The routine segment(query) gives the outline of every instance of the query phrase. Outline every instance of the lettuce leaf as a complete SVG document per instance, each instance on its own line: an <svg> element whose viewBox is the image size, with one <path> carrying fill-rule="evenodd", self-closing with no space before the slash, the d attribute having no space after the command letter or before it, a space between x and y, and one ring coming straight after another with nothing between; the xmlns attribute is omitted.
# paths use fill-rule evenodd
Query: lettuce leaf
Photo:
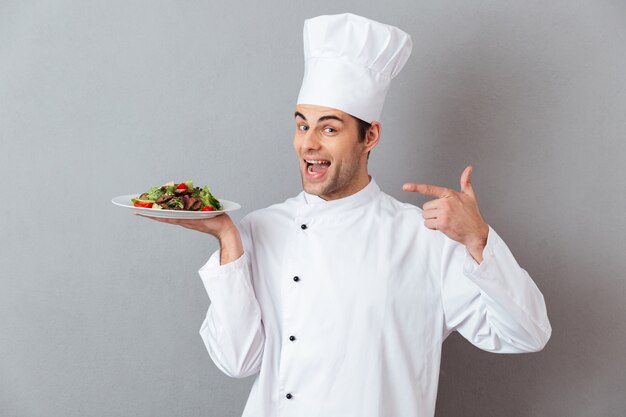
<svg viewBox="0 0 626 417"><path fill-rule="evenodd" d="M165 192L158 187L152 187L148 190L147 194L146 199L155 202L156 200L157 199L165 194Z"/></svg>
<svg viewBox="0 0 626 417"><path fill-rule="evenodd" d="M199 197L201 200L204 206L211 206L215 208L217 210L221 210L222 206L220 202L210 193L209 189L206 185L200 192Z"/></svg>

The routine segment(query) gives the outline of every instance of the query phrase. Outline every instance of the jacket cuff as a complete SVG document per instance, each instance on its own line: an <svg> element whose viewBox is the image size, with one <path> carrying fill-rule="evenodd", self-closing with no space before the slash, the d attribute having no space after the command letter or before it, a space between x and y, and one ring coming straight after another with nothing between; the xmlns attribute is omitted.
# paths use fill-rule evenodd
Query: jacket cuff
<svg viewBox="0 0 626 417"><path fill-rule="evenodd" d="M237 282L246 286L242 281L247 282L249 277L248 270L248 258L246 252L236 260L220 266L220 250L216 250L203 267L202 266L198 272L209 297L220 291L226 285L230 287Z"/></svg>
<svg viewBox="0 0 626 417"><path fill-rule="evenodd" d="M463 271L466 276L485 279L486 278L490 278L489 273L489 265L494 262L494 257L499 245L500 245L501 239L493 229L489 226L489 228L486 246L483 250L483 260L479 265L466 248L465 253L465 259L463 269Z"/></svg>

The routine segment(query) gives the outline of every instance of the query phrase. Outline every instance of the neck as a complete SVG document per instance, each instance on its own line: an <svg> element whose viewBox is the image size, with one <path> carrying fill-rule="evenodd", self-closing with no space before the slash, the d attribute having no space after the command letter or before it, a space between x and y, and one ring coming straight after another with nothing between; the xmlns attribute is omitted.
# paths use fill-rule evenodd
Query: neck
<svg viewBox="0 0 626 417"><path fill-rule="evenodd" d="M371 177L367 173L361 177L356 181L347 189L342 190L335 193L328 194L324 195L318 195L322 200L330 201L348 197L357 193L366 187L371 181Z"/></svg>

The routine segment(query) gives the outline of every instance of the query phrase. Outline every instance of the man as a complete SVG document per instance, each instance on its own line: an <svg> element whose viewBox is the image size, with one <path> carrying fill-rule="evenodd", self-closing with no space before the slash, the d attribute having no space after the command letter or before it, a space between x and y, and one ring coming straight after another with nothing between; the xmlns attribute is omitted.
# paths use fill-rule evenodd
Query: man
<svg viewBox="0 0 626 417"><path fill-rule="evenodd" d="M379 142L381 129L379 117L390 80L400 72L411 51L410 37L399 29L350 14L319 17L305 21L306 72L295 113L294 149L299 160L304 191L294 198L248 215L237 228L226 214L207 220L163 220L217 236L221 247L199 272L212 302L200 332L212 359L223 372L236 378L257 374L243 416L406 417L434 415L442 342L455 329L476 346L489 351L507 353L542 350L551 333L542 296L526 272L518 266L505 244L481 217L471 183L471 166L462 173L460 191L423 184L405 184L404 189L435 196L422 210L384 194L367 172L368 155Z"/></svg>

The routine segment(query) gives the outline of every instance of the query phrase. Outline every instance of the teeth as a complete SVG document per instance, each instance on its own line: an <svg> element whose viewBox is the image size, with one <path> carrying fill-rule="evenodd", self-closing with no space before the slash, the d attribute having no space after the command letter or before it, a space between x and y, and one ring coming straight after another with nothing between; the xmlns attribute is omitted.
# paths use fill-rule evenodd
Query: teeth
<svg viewBox="0 0 626 417"><path fill-rule="evenodd" d="M320 165L329 166L331 162L324 160L308 160L304 159L307 164L307 170L310 174L314 175L316 171L313 171L313 166L316 165Z"/></svg>

